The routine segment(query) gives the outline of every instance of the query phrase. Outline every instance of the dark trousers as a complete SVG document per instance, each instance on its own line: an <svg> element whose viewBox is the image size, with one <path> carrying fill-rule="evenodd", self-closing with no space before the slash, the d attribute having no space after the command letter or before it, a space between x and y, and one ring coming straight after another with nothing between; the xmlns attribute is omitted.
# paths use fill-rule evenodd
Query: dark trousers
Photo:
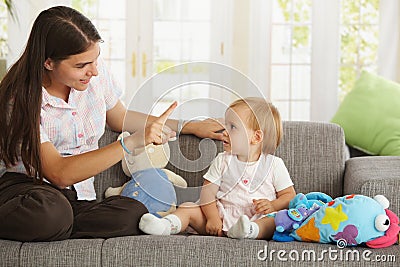
<svg viewBox="0 0 400 267"><path fill-rule="evenodd" d="M0 180L0 238L21 241L47 241L62 240L70 238L105 238L130 235L137 235L142 233L138 227L139 220L143 214L148 212L143 204L133 199L120 196L114 196L106 199L101 202L78 200L74 190L66 189L59 189L46 183L39 185L34 184L32 178L20 173L10 173L3 174Z"/></svg>

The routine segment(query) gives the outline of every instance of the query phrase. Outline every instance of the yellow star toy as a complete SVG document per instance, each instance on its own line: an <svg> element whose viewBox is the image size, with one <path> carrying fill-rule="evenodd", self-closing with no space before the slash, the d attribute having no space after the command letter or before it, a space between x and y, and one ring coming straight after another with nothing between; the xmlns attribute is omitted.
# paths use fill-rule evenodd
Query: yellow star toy
<svg viewBox="0 0 400 267"><path fill-rule="evenodd" d="M329 208L331 207L326 208L326 213L324 217L321 222L323 224L331 224L331 227L336 231L339 227L340 223L347 220L348 218L348 216L343 212L342 211L342 205L340 204L335 208Z"/></svg>

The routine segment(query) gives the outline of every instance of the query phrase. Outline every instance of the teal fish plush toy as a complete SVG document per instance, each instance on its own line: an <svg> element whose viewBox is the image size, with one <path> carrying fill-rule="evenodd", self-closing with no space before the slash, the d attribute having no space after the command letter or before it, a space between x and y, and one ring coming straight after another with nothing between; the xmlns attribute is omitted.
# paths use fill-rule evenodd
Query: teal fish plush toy
<svg viewBox="0 0 400 267"><path fill-rule="evenodd" d="M310 216L294 231L289 235L296 240L300 241L326 243L337 243L341 242L341 246L354 246L362 244L372 248L380 248L387 247L396 243L398 238L399 230L399 219L392 211L388 210L389 202L384 196L378 195L372 198L362 195L346 195L348 196L339 197L329 202L322 206L314 213Z"/></svg>

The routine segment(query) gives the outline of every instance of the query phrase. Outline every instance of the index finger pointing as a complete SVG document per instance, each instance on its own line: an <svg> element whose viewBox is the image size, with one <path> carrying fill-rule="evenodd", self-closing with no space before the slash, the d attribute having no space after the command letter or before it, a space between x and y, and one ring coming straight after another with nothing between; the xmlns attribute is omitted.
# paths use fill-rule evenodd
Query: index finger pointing
<svg viewBox="0 0 400 267"><path fill-rule="evenodd" d="M158 117L157 121L162 122L160 123L165 123L168 118L174 110L176 108L177 104L177 103L175 100L168 108L167 110L163 112L163 114Z"/></svg>

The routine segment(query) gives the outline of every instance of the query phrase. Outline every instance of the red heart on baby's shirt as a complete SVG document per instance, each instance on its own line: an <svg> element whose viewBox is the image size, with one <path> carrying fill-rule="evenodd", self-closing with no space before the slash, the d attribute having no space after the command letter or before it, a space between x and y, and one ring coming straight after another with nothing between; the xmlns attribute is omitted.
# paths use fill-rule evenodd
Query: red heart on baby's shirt
<svg viewBox="0 0 400 267"><path fill-rule="evenodd" d="M244 179L243 182L246 186L249 182L249 180L248 179Z"/></svg>

